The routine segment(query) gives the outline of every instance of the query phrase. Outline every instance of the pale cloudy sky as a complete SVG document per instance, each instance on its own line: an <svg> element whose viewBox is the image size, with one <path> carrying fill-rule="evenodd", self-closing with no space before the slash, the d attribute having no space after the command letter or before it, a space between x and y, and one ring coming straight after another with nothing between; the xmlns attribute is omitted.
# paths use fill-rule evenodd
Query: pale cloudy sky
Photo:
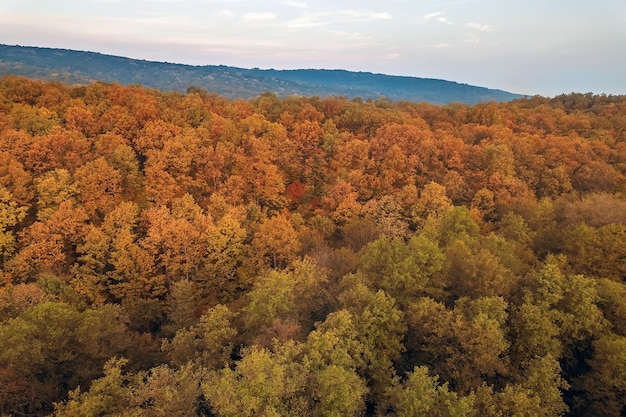
<svg viewBox="0 0 626 417"><path fill-rule="evenodd" d="M283 0L0 0L0 44L79 49L143 59L200 65L219 65L283 69L304 68L330 68L444 79L526 94L550 96L572 92L626 94L626 0Z"/></svg>

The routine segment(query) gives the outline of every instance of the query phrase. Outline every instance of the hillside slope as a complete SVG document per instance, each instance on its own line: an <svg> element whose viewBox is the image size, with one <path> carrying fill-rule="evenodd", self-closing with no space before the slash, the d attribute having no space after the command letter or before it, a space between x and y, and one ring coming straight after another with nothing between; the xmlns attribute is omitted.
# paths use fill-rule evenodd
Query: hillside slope
<svg viewBox="0 0 626 417"><path fill-rule="evenodd" d="M488 101L509 101L523 96L508 92L435 79L397 76L340 70L319 70L313 69L291 70L274 70L248 69L216 65L197 66L140 60L96 53L62 49L0 45L0 75L11 74L72 84L86 84L94 81L115 82L122 84L137 84L166 91L184 91L191 85L215 92L232 99L237 98L249 99L267 91L275 93L281 97L293 95L310 96L343 96L351 98L376 99L383 97L393 100L423 101L436 104L459 102L470 104Z"/></svg>

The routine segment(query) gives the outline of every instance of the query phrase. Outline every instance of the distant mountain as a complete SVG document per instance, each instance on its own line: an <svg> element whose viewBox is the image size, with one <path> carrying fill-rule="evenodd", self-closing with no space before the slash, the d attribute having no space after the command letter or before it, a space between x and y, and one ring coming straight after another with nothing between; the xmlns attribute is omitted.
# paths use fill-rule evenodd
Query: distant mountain
<svg viewBox="0 0 626 417"><path fill-rule="evenodd" d="M91 52L62 49L0 45L0 75L12 74L45 80L52 80L70 84L87 84L95 81L112 82L123 84L137 84L166 91L184 91L191 85L228 97L248 99L269 91L282 97L291 95L312 96L345 96L351 98L376 99L384 97L394 101L401 100L439 104L453 102L474 103L488 101L509 101L523 96L503 91L436 79L397 76L340 70L306 69L298 70L248 69L218 65L195 66L133 59Z"/></svg>

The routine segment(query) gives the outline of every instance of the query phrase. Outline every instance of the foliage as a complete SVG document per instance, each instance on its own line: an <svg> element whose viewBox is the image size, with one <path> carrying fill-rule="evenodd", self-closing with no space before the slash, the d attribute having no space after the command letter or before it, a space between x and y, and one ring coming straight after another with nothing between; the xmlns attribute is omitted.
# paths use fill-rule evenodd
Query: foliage
<svg viewBox="0 0 626 417"><path fill-rule="evenodd" d="M550 99L538 97L506 103L433 105L420 103L264 95L249 101L227 99L194 87L181 94L99 83L73 87L9 76L0 81L0 415L51 415L213 415L375 416L379 415L492 416L623 415L626 320L626 216L626 102L625 98L574 94Z"/></svg>

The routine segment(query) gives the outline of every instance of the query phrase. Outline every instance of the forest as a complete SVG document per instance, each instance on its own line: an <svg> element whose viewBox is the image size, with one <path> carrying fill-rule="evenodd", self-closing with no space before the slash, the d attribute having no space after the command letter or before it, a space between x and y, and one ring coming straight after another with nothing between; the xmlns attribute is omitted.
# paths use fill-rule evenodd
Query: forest
<svg viewBox="0 0 626 417"><path fill-rule="evenodd" d="M500 103L438 105L399 101L262 95L248 100L231 100L194 86L181 93L99 82L80 87L7 75L0 79L0 416L433 416L437 417L626 416L626 97L574 93L551 98L535 97Z"/></svg>
<svg viewBox="0 0 626 417"><path fill-rule="evenodd" d="M316 96L320 97L341 96L348 98L376 99L384 96L390 100L423 101L436 104L445 104L456 101L471 104L486 101L509 101L523 96L504 91L475 86L437 79L388 75L340 70L311 69L289 70L262 69L256 68L249 69L222 65L203 65L197 66L135 59L92 52L64 49L5 45L0 43L0 75L9 74L68 84L88 85L96 81L126 85L135 84L164 91L174 91L185 92L188 86L194 86L215 92L228 99L253 99L266 92L273 92L281 97L292 96Z"/></svg>

